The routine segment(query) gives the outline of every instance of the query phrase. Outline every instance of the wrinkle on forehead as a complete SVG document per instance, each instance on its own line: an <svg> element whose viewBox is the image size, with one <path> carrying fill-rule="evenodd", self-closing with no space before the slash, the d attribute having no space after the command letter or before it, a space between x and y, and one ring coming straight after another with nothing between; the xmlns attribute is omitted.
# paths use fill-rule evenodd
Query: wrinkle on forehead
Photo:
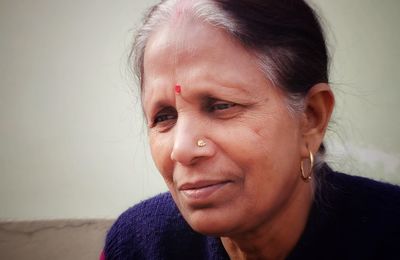
<svg viewBox="0 0 400 260"><path fill-rule="evenodd" d="M191 52L194 52L194 45L192 41L187 37L188 33L193 34L193 30L197 30L197 24L202 23L199 19L194 16L192 7L191 0L187 1L179 1L173 14L170 20L167 24L172 35L173 35L175 47L175 51L173 54L176 59L184 52L190 56Z"/></svg>
<svg viewBox="0 0 400 260"><path fill-rule="evenodd" d="M178 64L184 62L189 62L195 58L196 54L196 42L193 41L193 36L201 33L201 25L203 22L193 16L193 11L191 8L191 0L186 0L178 2L170 19L165 24L160 27L150 36L145 49L145 63L151 63L152 68L160 65L157 61L157 57L152 56L149 60L148 51L152 50L154 56L154 50L157 50L155 55L168 55L168 68L175 68L170 71L176 79L177 77L177 73L176 69ZM156 76L144 73L144 86L142 94L145 95L146 89L146 78ZM179 81L174 83L179 84Z"/></svg>

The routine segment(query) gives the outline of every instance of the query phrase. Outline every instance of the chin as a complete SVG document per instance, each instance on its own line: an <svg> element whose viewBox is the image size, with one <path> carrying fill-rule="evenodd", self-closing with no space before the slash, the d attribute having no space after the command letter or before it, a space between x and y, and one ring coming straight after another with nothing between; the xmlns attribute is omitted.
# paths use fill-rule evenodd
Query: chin
<svg viewBox="0 0 400 260"><path fill-rule="evenodd" d="M224 214L217 209L203 209L188 213L182 215L193 230L197 232L205 235L214 236L219 236L217 237L225 236L230 233L231 233L234 228L235 230L232 218L229 214ZM217 212L211 212L213 211L219 211Z"/></svg>

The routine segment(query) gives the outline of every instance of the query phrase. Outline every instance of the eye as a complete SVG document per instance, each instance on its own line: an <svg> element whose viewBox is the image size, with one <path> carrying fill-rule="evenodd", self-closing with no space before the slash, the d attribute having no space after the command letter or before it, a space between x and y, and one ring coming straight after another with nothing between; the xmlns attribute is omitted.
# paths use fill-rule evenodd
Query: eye
<svg viewBox="0 0 400 260"><path fill-rule="evenodd" d="M175 118L175 115L166 114L162 114L157 116L156 116L153 122L156 124L164 121L170 120Z"/></svg>
<svg viewBox="0 0 400 260"><path fill-rule="evenodd" d="M226 102L219 102L214 104L209 107L210 112L221 110L225 110L235 106L237 104Z"/></svg>
<svg viewBox="0 0 400 260"><path fill-rule="evenodd" d="M174 120L177 118L177 114L175 109L171 107L167 107L169 108L164 108L157 113L152 120L151 128L157 126L157 125L164 126L176 121Z"/></svg>

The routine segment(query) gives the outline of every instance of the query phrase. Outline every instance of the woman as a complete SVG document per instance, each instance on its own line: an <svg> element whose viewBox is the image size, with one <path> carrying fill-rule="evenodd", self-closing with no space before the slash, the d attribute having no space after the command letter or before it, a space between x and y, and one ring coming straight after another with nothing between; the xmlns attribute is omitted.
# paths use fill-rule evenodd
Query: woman
<svg viewBox="0 0 400 260"><path fill-rule="evenodd" d="M322 30L315 13L303 0L278 1L274 0L243 1L213 0L165 0L151 9L136 37L133 52L134 65L140 81L143 108L148 126L149 140L153 158L170 191L145 201L124 212L108 233L104 254L106 259L384 259L399 257L395 245L400 242L400 187L334 172L323 162L324 150L323 139L334 105L334 96L328 84L328 55Z"/></svg>

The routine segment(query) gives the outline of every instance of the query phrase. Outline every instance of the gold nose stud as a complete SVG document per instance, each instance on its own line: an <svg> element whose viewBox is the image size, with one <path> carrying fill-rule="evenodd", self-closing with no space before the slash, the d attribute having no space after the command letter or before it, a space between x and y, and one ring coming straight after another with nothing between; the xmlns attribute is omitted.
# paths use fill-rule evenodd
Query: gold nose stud
<svg viewBox="0 0 400 260"><path fill-rule="evenodd" d="M206 142L204 140L200 139L197 141L197 145L198 147L202 147L206 146Z"/></svg>

